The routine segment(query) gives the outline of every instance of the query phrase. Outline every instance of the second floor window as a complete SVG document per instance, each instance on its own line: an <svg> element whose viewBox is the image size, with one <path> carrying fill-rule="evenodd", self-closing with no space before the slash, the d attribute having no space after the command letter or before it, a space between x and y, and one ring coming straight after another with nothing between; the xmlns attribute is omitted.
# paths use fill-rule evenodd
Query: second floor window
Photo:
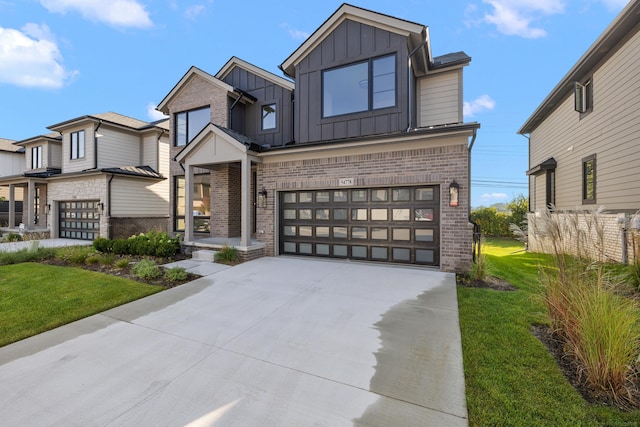
<svg viewBox="0 0 640 427"><path fill-rule="evenodd" d="M324 71L322 76L323 92L323 117L328 117L377 109L381 108L392 107L396 105L396 55L389 55L349 65Z"/></svg>
<svg viewBox="0 0 640 427"><path fill-rule="evenodd" d="M70 137L71 139L70 148L70 157L73 161L73 159L79 159L85 157L85 134L84 130L71 133Z"/></svg>
<svg viewBox="0 0 640 427"><path fill-rule="evenodd" d="M33 169L37 169L42 167L42 146L35 146L37 147L32 147L31 152L31 168Z"/></svg>
<svg viewBox="0 0 640 427"><path fill-rule="evenodd" d="M262 130L267 130L276 129L277 124L276 119L276 104L275 103L262 106Z"/></svg>
<svg viewBox="0 0 640 427"><path fill-rule="evenodd" d="M211 121L210 114L210 107L201 108L182 112L175 114L175 146L185 146L190 143L201 130Z"/></svg>

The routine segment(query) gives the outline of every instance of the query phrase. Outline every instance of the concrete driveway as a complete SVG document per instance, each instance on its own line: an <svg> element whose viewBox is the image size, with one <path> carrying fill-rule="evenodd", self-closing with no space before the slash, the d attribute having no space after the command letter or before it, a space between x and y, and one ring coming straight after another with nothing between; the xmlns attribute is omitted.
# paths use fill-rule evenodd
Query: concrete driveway
<svg viewBox="0 0 640 427"><path fill-rule="evenodd" d="M3 426L383 426L467 426L467 422L458 313L454 275L428 269L309 259L277 257L252 261L5 347L0 349L0 413Z"/></svg>

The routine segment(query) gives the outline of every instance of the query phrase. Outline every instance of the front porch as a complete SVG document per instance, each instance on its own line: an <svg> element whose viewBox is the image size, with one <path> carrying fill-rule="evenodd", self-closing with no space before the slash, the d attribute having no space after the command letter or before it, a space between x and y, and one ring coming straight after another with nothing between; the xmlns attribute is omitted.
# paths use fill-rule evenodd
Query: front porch
<svg viewBox="0 0 640 427"><path fill-rule="evenodd" d="M186 254L191 254L199 250L219 250L226 246L233 247L237 249L240 257L243 261L247 261L265 256L266 244L251 238L249 246L242 245L242 237L206 237L204 238L196 238L191 241L182 242L182 251Z"/></svg>

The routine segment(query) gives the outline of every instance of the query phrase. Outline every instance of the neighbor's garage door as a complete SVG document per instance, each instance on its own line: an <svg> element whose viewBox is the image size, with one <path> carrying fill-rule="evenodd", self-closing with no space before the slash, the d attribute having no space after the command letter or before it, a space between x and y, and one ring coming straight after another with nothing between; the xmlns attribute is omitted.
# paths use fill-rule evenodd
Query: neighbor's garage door
<svg viewBox="0 0 640 427"><path fill-rule="evenodd" d="M100 216L98 208L98 201L72 201L68 202L59 202L59 237L66 238L88 240L93 240L99 236L99 224Z"/></svg>
<svg viewBox="0 0 640 427"><path fill-rule="evenodd" d="M439 186L420 186L416 187L392 187L361 189L341 189L281 192L279 214L279 254L289 254L431 265L439 265Z"/></svg>

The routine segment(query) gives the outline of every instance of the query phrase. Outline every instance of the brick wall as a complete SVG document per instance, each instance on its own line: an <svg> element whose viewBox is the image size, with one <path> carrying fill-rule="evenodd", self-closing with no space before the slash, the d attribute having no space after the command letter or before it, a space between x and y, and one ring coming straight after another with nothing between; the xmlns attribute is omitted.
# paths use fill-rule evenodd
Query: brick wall
<svg viewBox="0 0 640 427"><path fill-rule="evenodd" d="M392 151L374 152L332 157L264 163L257 166L258 188L264 187L268 190L267 208L257 210L257 239L266 244L266 256L275 256L275 244L277 232L275 228L276 221L275 203L277 191L299 189L326 189L339 187L339 179L345 177L355 177L354 187L430 185L439 184L441 189L440 232L441 249L440 254L440 270L460 272L470 270L472 263L472 227L468 221L469 208L468 203L468 150L466 144L450 145ZM460 184L459 207L449 207L448 185L454 179Z"/></svg>

